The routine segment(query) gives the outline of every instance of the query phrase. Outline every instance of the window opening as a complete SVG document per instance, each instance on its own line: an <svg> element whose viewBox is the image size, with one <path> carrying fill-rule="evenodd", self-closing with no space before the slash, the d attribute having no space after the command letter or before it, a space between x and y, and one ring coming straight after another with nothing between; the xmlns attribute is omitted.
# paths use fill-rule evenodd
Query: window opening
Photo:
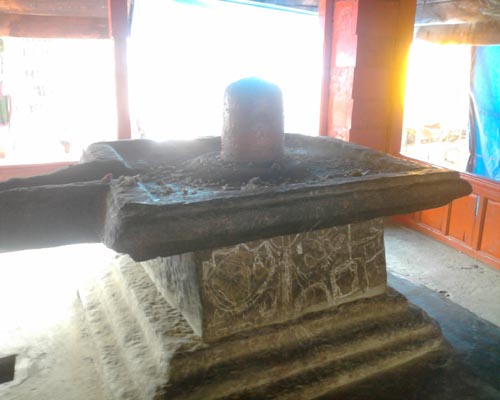
<svg viewBox="0 0 500 400"><path fill-rule="evenodd" d="M460 171L466 171L469 154L469 97L471 62L471 46L463 45L444 45L432 43L421 40L415 40L411 47L408 66L402 142L401 153L413 158Z"/></svg>
<svg viewBox="0 0 500 400"><path fill-rule="evenodd" d="M2 43L0 78L0 165L28 164L67 161L76 161L80 158L82 150L91 143L96 141L116 139L116 113L113 48L111 40L75 39L39 39L4 37Z"/></svg>
<svg viewBox="0 0 500 400"><path fill-rule="evenodd" d="M174 139L188 139L199 136L220 135L222 127L222 103L224 90L228 84L244 77L255 76L271 81L282 88L284 101L285 131L313 135L318 135L320 94L322 71L322 40L317 13L249 2L200 0L183 0L173 1L152 0L145 2L136 2L129 51L130 97L133 133L133 137L146 137L159 140Z"/></svg>

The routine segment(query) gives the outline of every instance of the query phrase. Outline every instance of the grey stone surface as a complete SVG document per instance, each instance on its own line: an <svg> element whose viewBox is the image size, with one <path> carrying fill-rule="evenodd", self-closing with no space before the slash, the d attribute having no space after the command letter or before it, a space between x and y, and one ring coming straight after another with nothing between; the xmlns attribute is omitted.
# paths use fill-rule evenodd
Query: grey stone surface
<svg viewBox="0 0 500 400"><path fill-rule="evenodd" d="M85 312L85 316L99 356L97 366L102 380L109 396L115 399L143 400L159 398L168 379L171 357L176 351L193 350L201 346L200 340L195 335L177 310L164 301L140 266L135 263L130 263L127 256L115 259L97 278L78 290Z"/></svg>
<svg viewBox="0 0 500 400"><path fill-rule="evenodd" d="M204 312L202 304L203 293L202 290L203 286L196 255L195 253L187 253L180 255L176 255L163 258L161 257L140 263L166 300L180 311L195 333L201 337L204 330ZM206 315L207 319L211 316Z"/></svg>
<svg viewBox="0 0 500 400"><path fill-rule="evenodd" d="M224 104L221 158L226 161L243 162L272 162L281 160L284 156L284 122L282 92L278 86L258 78L253 77L242 79L231 84L226 89L224 95Z"/></svg>
<svg viewBox="0 0 500 400"><path fill-rule="evenodd" d="M95 370L94 360L106 353L93 353L88 329L83 329L82 306L74 303L76 274L94 275L89 271L104 263L112 253L95 245L79 245L43 250L4 254L0 256L0 305L2 320L0 327L0 354L17 354L15 381L0 385L0 399L5 400L105 400L101 380L104 376ZM246 359L261 355L263 376L266 368L274 365L262 356L270 353L268 343L274 343L273 358L286 353L290 361L290 349L296 349L297 340L303 340L302 357L308 356L319 342L315 338L307 348L306 338L326 337L333 331L346 340L360 338L359 321L363 320L366 334L398 320L396 314L405 315L408 305L390 291L382 303L381 296L343 305L329 313L323 312L303 318L299 324L291 322L278 325L286 330L271 326L259 329L255 335L244 334L206 346L197 338L179 312L172 307L166 307L163 298L151 283L147 274L128 257L121 257L114 281L118 289L130 295L122 297L140 325L153 357L160 359L171 343L187 342L191 340L200 346L196 352L190 347L176 353L171 365L175 366L168 378L174 388L182 381L186 384L200 382L199 391L212 378L204 371L222 371L221 376L228 376L239 368L245 372ZM446 331L463 341L469 334L471 339L465 345L472 370L449 368L450 363L428 364L425 356L393 369L391 373L374 374L371 378L340 387L341 393L327 394L324 399L353 400L446 400L499 400L498 391L488 396L488 382L497 382L499 358L495 359L498 341L484 329L485 320L461 320L464 313L455 313L457 306L449 303L445 296L405 282L409 300L431 308L429 313L438 319L446 339ZM419 270L420 256L407 258L408 246L422 251L422 242L410 241L402 249L394 231L386 239L387 253L392 247L393 259L399 254L405 263ZM428 258L427 271L439 270L444 252L453 252L452 248L442 248L440 257ZM466 285L473 275L484 275L481 270L465 270L469 273L461 278ZM322 342L335 347L344 354L339 341ZM461 266L470 267L475 260L470 259ZM66 309L70 310L71 318L65 321ZM128 378L121 383L123 388L131 383ZM177 328L175 332L169 327L173 320ZM111 344L116 345L117 339L111 334ZM420 365L427 371L424 375L418 371ZM462 342L457 350L462 352L465 346ZM460 324L449 324L458 317ZM26 293L34 301L26 302ZM103 302L97 301L95 305L102 308ZM432 314L438 306L440 315ZM233 363L234 369L223 368ZM313 381L303 380L303 385ZM102 251L95 255L97 247ZM368 301L372 307L367 311ZM110 367L119 367L111 362Z"/></svg>
<svg viewBox="0 0 500 400"><path fill-rule="evenodd" d="M103 379L114 398L154 399L158 398L179 399L312 399L414 363L445 354L447 350L436 325L420 311L408 305L405 298L390 289L386 294L345 304L288 321L259 328L208 344L192 331L183 316L160 296L156 287L142 268L126 255L117 259L112 268L96 286L80 292L89 324L100 352Z"/></svg>
<svg viewBox="0 0 500 400"><path fill-rule="evenodd" d="M177 142L156 143L144 140L100 143L90 146L83 163L49 175L0 183L0 251L53 246L61 244L101 241L111 248L140 260L226 246L254 240L342 225L374 218L440 206L471 192L470 184L461 180L457 172L423 165L399 159L353 144L329 138L286 135L285 144L286 157L281 164L236 166L224 163L218 157L221 147L220 138L204 138L185 143Z"/></svg>
<svg viewBox="0 0 500 400"><path fill-rule="evenodd" d="M362 298L383 294L386 289L386 277L383 235L383 220L377 219L370 221L264 240L243 243L233 246L144 261L142 264L166 299L181 311L196 333L206 341L213 341L234 333L296 318L308 313L330 308Z"/></svg>
<svg viewBox="0 0 500 400"><path fill-rule="evenodd" d="M76 281L90 274L92 269L107 262L110 251L99 245L79 245L40 250L25 251L0 255L0 357L11 354L17 354L14 380L0 385L0 400L110 400L104 393L101 378L94 367L96 358L84 320L82 307L76 296Z"/></svg>
<svg viewBox="0 0 500 400"><path fill-rule="evenodd" d="M108 190L108 186L95 181L96 184L80 183L57 185L46 185L38 187L29 187L21 189L13 189L0 192L0 252L59 246L67 244L97 242L104 222L104 207Z"/></svg>

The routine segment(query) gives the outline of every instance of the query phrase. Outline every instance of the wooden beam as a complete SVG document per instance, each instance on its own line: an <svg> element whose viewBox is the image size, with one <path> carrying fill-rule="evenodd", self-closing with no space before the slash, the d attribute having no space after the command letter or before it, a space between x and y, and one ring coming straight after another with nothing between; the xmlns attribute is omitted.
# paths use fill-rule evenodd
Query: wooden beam
<svg viewBox="0 0 500 400"><path fill-rule="evenodd" d="M331 70L332 54L333 32L334 13L335 5L335 0L320 0L319 5L319 13L321 29L323 34L323 70L320 105L320 112L319 135L322 136L328 136L328 127L330 115L329 104L330 106L330 92Z"/></svg>
<svg viewBox="0 0 500 400"><path fill-rule="evenodd" d="M0 14L15 14L45 16L72 17L95 18L107 18L107 0L35 0L2 0L0 3Z"/></svg>
<svg viewBox="0 0 500 400"><path fill-rule="evenodd" d="M322 3L320 2L324 0L257 0L255 1L270 4L291 8L296 8L310 11L314 11L318 10L318 3Z"/></svg>
<svg viewBox="0 0 500 400"><path fill-rule="evenodd" d="M12 14L0 14L0 36L24 37L39 38L105 38L109 37L108 28L108 23L106 19L98 18L56 17Z"/></svg>
<svg viewBox="0 0 500 400"><path fill-rule="evenodd" d="M500 21L483 22L459 24L453 24L424 26L416 27L415 35L417 38L437 43L448 44L490 45L496 45L500 44Z"/></svg>
<svg viewBox="0 0 500 400"><path fill-rule="evenodd" d="M401 150L401 144L403 128L404 108L407 71L410 48L414 35L414 26L412 22L415 20L416 9L414 0L400 0L399 15L397 22L397 38L394 42L393 71L392 69L393 82L391 86L393 99L391 117L386 144L386 152L395 155L399 155Z"/></svg>
<svg viewBox="0 0 500 400"><path fill-rule="evenodd" d="M480 0L419 0L417 1L416 20L415 18L416 25L432 25L448 23L452 21L457 23L487 21L492 19L489 13L495 11L495 7L487 2ZM500 8L498 11L500 13Z"/></svg>
<svg viewBox="0 0 500 400"><path fill-rule="evenodd" d="M412 39L416 4L415 0L333 0L333 28L330 33L330 43L325 40L326 48L330 44L330 55L325 51L325 70L322 96L321 133L360 144L390 153L399 153L402 130L403 108L407 56ZM320 13L326 15L327 1L320 4Z"/></svg>
<svg viewBox="0 0 500 400"><path fill-rule="evenodd" d="M128 18L128 0L108 0L109 22L110 34L114 41L115 55L116 98L117 104L118 139L131 139L131 129L129 108L128 85L127 50L127 39L129 31Z"/></svg>

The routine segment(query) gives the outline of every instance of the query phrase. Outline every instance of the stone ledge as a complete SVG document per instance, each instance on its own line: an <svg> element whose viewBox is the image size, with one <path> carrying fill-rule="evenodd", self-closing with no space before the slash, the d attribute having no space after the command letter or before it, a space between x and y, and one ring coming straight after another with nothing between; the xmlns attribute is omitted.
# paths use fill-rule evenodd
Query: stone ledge
<svg viewBox="0 0 500 400"><path fill-rule="evenodd" d="M243 174L248 182L252 176L271 183L251 188L225 190L222 184L197 187L193 182L196 175L210 176L213 172L195 163L208 154L220 153L220 138L206 138L185 142L166 142L160 144L145 140L98 143L90 146L83 163L43 176L0 182L0 252L84 242L102 242L114 250L131 255L137 261L232 245L244 242L342 225L389 215L401 214L444 205L453 200L470 193L471 187L457 172L400 159L357 145L330 138L287 134L286 139L287 164L274 170L271 166L245 166L237 168L237 177ZM234 178L234 166L219 165L213 173ZM159 167L161 172L158 178L154 175Z"/></svg>
<svg viewBox="0 0 500 400"><path fill-rule="evenodd" d="M90 290L90 296L81 295L89 324L100 349L102 368L109 370L102 375L116 398L154 399L159 398L199 399L246 398L261 399L265 396L276 398L308 399L365 379L402 365L408 364L435 353L441 354L445 349L439 330L421 311L409 306L404 297L391 290L387 294L342 305L337 308L310 314L297 319L233 335L213 344L205 344L188 330L183 338L179 336L178 326L188 327L180 313L171 313L172 307L162 302L150 304L145 308L131 307L125 295L117 295L121 291L135 291L138 298L155 298L156 286L151 282L147 283L147 274L127 257L107 271L105 285L107 294ZM149 332L162 332L165 326L165 317L174 335L163 331L164 348L161 356L151 354L159 349L144 333L138 334L130 332L144 332L145 321L150 325ZM156 365L159 358L164 360L163 368L156 367L155 379L145 380L139 377L150 372L144 371L137 376L127 376L135 369L129 367L131 362L138 366ZM142 275L141 284L131 287L120 280L130 280L130 273L136 281L138 274ZM142 382L150 388L138 390L133 382ZM155 315L139 316L149 308L155 309ZM116 329L121 320L126 322L122 329ZM122 267L129 262L129 268ZM110 295L114 300L106 300ZM149 350L135 351L139 348Z"/></svg>

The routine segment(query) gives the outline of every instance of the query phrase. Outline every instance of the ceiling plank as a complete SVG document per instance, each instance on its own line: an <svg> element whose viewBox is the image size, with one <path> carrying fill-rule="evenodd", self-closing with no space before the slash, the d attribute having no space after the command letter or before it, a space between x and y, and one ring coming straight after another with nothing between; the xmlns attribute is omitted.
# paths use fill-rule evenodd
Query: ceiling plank
<svg viewBox="0 0 500 400"><path fill-rule="evenodd" d="M446 44L490 45L496 45L500 44L500 21L490 21L486 22L465 24L454 24L427 26L416 27L415 34L417 38L437 43Z"/></svg>
<svg viewBox="0 0 500 400"><path fill-rule="evenodd" d="M0 14L32 15L43 16L74 17L97 18L107 18L107 0L19 0L0 0Z"/></svg>
<svg viewBox="0 0 500 400"><path fill-rule="evenodd" d="M416 25L435 25L453 22L456 23L464 23L488 21L495 20L492 14L498 12L500 17L500 6L486 0L418 0L416 12Z"/></svg>
<svg viewBox="0 0 500 400"><path fill-rule="evenodd" d="M108 22L106 18L86 18L64 17L54 17L27 15L6 14L0 16L0 36L24 37L39 38L109 38Z"/></svg>

